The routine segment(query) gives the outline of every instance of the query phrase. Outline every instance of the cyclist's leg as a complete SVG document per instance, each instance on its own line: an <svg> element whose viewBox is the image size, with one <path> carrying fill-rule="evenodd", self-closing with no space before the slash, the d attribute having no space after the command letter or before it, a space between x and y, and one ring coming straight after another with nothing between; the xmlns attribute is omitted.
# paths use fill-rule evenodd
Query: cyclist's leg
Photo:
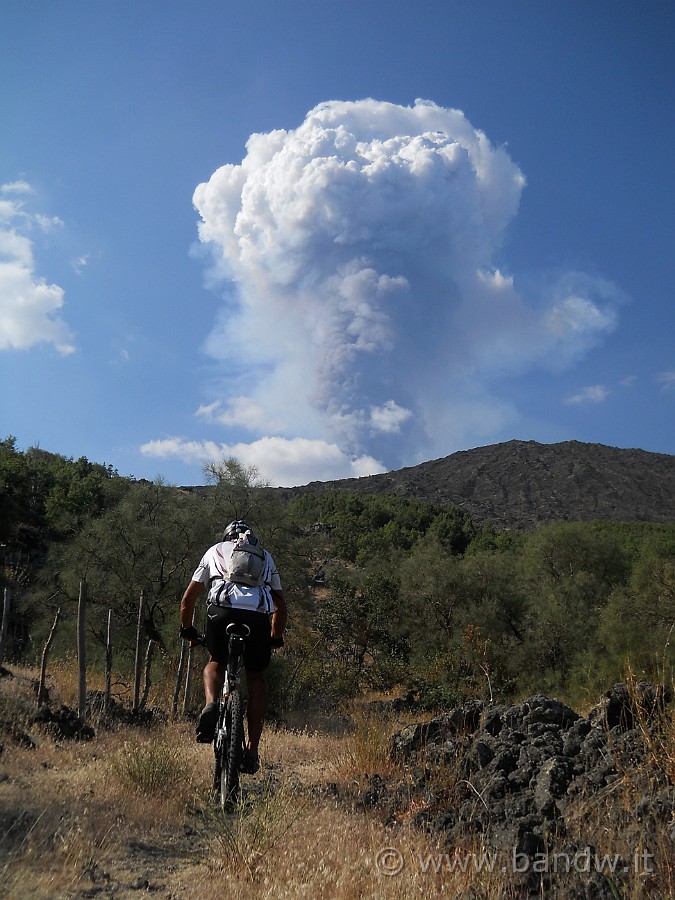
<svg viewBox="0 0 675 900"><path fill-rule="evenodd" d="M227 656L227 635L225 630L228 620L228 609L211 606L207 610L206 643L210 654L210 658L203 670L203 679L205 698L205 705L202 711L197 727L197 740L202 743L209 742L213 739L218 717L219 699L224 680Z"/></svg>
<svg viewBox="0 0 675 900"><path fill-rule="evenodd" d="M248 730L247 755L253 757L251 764L254 771L257 766L258 747L268 707L266 673L271 657L270 630L270 621L267 615L252 611L247 622L252 631L246 645L244 657L246 670L248 694L247 722Z"/></svg>
<svg viewBox="0 0 675 900"><path fill-rule="evenodd" d="M200 743L210 743L213 741L218 721L219 711L219 700L207 700L207 701L201 712L196 729L196 740Z"/></svg>
<svg viewBox="0 0 675 900"><path fill-rule="evenodd" d="M203 673L204 690L206 703L214 702L218 701L223 687L226 664L211 658L204 668Z"/></svg>
<svg viewBox="0 0 675 900"><path fill-rule="evenodd" d="M207 615L205 639L210 656L203 673L206 703L215 701L219 699L223 684L228 654L228 636L226 630L227 626L232 619L232 612L229 608L210 605L207 610Z"/></svg>
<svg viewBox="0 0 675 900"><path fill-rule="evenodd" d="M257 753L259 743L267 713L267 689L265 672L254 672L247 670L247 681L248 695L247 718L248 734L247 749Z"/></svg>
<svg viewBox="0 0 675 900"><path fill-rule="evenodd" d="M224 679L225 664L212 659L206 665L203 673L205 697L205 705L202 710L196 729L196 738L199 743L209 743L213 740L217 724L219 712L219 698Z"/></svg>

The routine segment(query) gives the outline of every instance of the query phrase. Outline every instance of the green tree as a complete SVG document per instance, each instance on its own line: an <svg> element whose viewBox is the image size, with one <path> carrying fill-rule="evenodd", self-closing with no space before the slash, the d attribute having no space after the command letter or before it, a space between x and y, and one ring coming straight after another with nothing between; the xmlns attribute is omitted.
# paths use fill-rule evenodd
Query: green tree
<svg viewBox="0 0 675 900"><path fill-rule="evenodd" d="M205 463L203 469L207 482L213 485L211 496L212 504L223 520L231 521L239 519L248 521L256 516L262 491L269 486L256 466L245 466L233 456L222 460Z"/></svg>
<svg viewBox="0 0 675 900"><path fill-rule="evenodd" d="M527 650L525 672L538 672L543 688L558 687L569 683L571 672L576 668L587 672L598 651L597 631L601 614L613 589L625 581L630 570L630 558L612 534L597 532L590 524L560 523L540 528L529 537L523 554L524 584L529 599L525 625Z"/></svg>
<svg viewBox="0 0 675 900"><path fill-rule="evenodd" d="M402 561L400 571L400 603L399 614L406 624L412 646L420 653L446 652L460 636L466 623L465 612L471 601L469 585L459 558L447 552L438 538L431 538L419 543Z"/></svg>
<svg viewBox="0 0 675 900"><path fill-rule="evenodd" d="M658 681L671 681L675 668L675 561L674 557L662 558L648 551L636 563L628 585L615 588L602 614L599 629L599 637L606 650L601 671L608 677L619 678L625 675L627 664L643 676Z"/></svg>
<svg viewBox="0 0 675 900"><path fill-rule="evenodd" d="M131 639L137 618L140 593L144 593L148 637L170 643L175 642L178 602L193 570L207 545L209 528L203 517L204 501L201 497L184 493L157 483L134 484L121 502L98 518L90 521L62 550L55 548L49 559L42 590L51 594L59 591L64 599L76 600L80 579L86 579L91 606L101 608L98 623L90 616L91 627L101 633L105 610L113 608L118 627L127 634L126 647L130 650L133 645Z"/></svg>
<svg viewBox="0 0 675 900"><path fill-rule="evenodd" d="M3 545L15 537L21 524L34 524L34 518L30 509L31 487L31 475L29 463L24 454L16 449L16 439L10 436L0 442L0 541Z"/></svg>
<svg viewBox="0 0 675 900"><path fill-rule="evenodd" d="M401 674L408 657L407 641L398 633L396 625L397 585L394 580L376 576L368 576L360 586L338 579L333 582L329 594L320 604L317 611L316 630L324 638L326 654L332 663L334 682L338 683L346 696L356 694L363 686L389 687Z"/></svg>
<svg viewBox="0 0 675 900"><path fill-rule="evenodd" d="M81 457L76 461L60 460L53 465L51 478L52 482L46 494L44 505L45 511L45 522L51 533L57 536L67 536L78 532L89 519L96 517L119 501L129 488L131 481L120 478L112 468L89 462L86 457Z"/></svg>
<svg viewBox="0 0 675 900"><path fill-rule="evenodd" d="M511 691L518 672L518 660L523 639L523 622L526 606L517 575L517 561L514 555L487 552L461 557L451 553L437 540L430 538L420 542L403 561L400 569L401 589L401 611L407 623L418 687L428 697L459 699L485 689L492 695L505 696Z"/></svg>

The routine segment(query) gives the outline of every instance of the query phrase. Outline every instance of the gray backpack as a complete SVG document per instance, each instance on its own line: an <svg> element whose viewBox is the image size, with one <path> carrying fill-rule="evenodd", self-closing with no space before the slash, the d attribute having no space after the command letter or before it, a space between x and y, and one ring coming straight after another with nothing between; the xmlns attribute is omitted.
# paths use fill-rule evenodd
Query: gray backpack
<svg viewBox="0 0 675 900"><path fill-rule="evenodd" d="M240 534L233 547L228 565L227 580L235 583L258 588L263 582L265 567L265 552L257 538L249 531L244 534Z"/></svg>

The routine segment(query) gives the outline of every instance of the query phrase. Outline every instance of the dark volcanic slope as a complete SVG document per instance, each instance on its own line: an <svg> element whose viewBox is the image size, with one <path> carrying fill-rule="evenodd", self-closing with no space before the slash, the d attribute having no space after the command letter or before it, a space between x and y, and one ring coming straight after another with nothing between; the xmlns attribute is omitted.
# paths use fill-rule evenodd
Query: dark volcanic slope
<svg viewBox="0 0 675 900"><path fill-rule="evenodd" d="M600 520L675 522L675 456L575 442L545 445L530 441L511 441L506 443L455 453L447 457L381 475L329 482L313 482L303 487L281 490L288 496L330 490L389 493L441 503L452 503L466 510L477 523L490 522L500 527L527 528L552 520Z"/></svg>

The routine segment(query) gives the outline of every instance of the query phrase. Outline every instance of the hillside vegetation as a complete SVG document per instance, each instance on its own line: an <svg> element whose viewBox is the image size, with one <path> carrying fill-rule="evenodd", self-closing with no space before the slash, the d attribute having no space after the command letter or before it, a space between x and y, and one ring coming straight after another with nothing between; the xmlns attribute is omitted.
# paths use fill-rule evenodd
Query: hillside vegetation
<svg viewBox="0 0 675 900"><path fill-rule="evenodd" d="M286 652L275 664L276 708L279 716L301 703L335 704L362 691L400 689L428 707L479 696L506 699L537 691L554 691L574 703L586 699L622 677L629 661L635 672L654 681L668 677L673 662L672 631L675 620L675 524L640 522L555 522L527 531L504 531L488 523L479 526L459 507L379 493L315 492L288 498L264 486L256 473L231 460L210 468L211 487L202 493L123 478L108 467L33 450L22 453L10 438L0 444L0 503L2 579L13 597L7 625L6 658L36 665L57 607L62 613L52 652L57 656L74 653L74 624L80 581L88 585L88 656L92 667L102 667L108 609L113 611L116 666L121 682L128 684L135 650L139 595L144 592L144 635L160 649L155 664L167 678L178 666L177 609L180 596L205 548L218 539L224 522L243 517L250 521L279 564L292 614Z"/></svg>

